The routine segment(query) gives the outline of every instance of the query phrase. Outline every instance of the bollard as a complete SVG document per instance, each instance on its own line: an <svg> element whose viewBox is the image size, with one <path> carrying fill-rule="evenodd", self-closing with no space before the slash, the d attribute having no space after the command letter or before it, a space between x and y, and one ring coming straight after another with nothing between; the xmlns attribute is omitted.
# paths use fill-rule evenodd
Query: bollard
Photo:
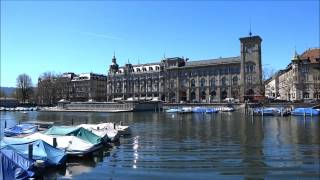
<svg viewBox="0 0 320 180"><path fill-rule="evenodd" d="M72 117L72 123L71 121L73 127L74 124L74 121Z"/></svg>
<svg viewBox="0 0 320 180"><path fill-rule="evenodd" d="M29 143L31 144L28 144L28 155L29 159L32 159L33 155L33 144Z"/></svg>
<svg viewBox="0 0 320 180"><path fill-rule="evenodd" d="M5 129L7 127L7 123L5 119L4 126Z"/></svg>
<svg viewBox="0 0 320 180"><path fill-rule="evenodd" d="M114 127L114 129L116 129L116 125L117 124L113 123Z"/></svg>
<svg viewBox="0 0 320 180"><path fill-rule="evenodd" d="M100 130L100 128L101 127L97 126L97 130Z"/></svg>
<svg viewBox="0 0 320 180"><path fill-rule="evenodd" d="M53 147L57 147L57 140L55 136L53 139Z"/></svg>

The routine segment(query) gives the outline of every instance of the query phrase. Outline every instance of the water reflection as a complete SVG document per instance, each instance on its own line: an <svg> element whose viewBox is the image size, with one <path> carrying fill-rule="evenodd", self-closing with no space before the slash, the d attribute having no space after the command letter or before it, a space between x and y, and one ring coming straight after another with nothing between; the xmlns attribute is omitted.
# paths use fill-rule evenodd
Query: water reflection
<svg viewBox="0 0 320 180"><path fill-rule="evenodd" d="M73 118L74 124L108 122L122 122L131 126L132 130L132 135L121 139L121 144L110 150L105 150L91 159L86 159L82 161L71 161L64 173L56 172L49 175L58 179L70 177L77 179L89 178L94 179L126 179L134 177L138 179L210 179L214 178L221 179L318 179L319 174L319 133L320 121L318 117L258 117L247 116L240 112L209 114L174 114L147 112L125 113L56 113L34 112L26 115L15 113L7 113L1 114L1 124L5 118L10 125L20 121L34 120L41 121L53 121L57 123L70 125Z"/></svg>

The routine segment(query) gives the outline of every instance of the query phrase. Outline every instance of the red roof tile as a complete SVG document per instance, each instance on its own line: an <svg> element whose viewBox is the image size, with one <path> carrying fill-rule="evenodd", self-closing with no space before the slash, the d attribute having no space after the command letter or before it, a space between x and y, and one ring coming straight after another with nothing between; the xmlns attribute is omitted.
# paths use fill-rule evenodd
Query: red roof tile
<svg viewBox="0 0 320 180"><path fill-rule="evenodd" d="M300 59L307 59L309 58L312 64L313 63L320 63L320 48L311 48L313 49L308 49L308 50L301 54Z"/></svg>

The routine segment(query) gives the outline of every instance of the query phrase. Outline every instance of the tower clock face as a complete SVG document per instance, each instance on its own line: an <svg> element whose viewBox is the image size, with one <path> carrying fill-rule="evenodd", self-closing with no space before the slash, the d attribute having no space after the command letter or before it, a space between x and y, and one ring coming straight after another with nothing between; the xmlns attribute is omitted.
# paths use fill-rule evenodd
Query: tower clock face
<svg viewBox="0 0 320 180"><path fill-rule="evenodd" d="M254 46L250 46L246 48L246 52L250 54L255 50Z"/></svg>

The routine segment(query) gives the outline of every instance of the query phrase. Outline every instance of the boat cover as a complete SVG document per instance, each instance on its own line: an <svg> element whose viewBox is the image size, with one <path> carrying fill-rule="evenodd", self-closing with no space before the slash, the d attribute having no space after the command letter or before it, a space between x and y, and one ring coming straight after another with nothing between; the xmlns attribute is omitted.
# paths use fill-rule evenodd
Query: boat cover
<svg viewBox="0 0 320 180"><path fill-rule="evenodd" d="M192 108L192 112L195 113L205 113L207 109L208 108L198 107L194 107L196 108Z"/></svg>
<svg viewBox="0 0 320 180"><path fill-rule="evenodd" d="M168 113L175 113L182 112L182 109L169 109L165 111Z"/></svg>
<svg viewBox="0 0 320 180"><path fill-rule="evenodd" d="M28 159L18 153L13 149L12 148L7 146L0 149L0 179L6 180L7 179L17 179L21 180L28 179L33 176L34 176L33 167L35 161L31 159Z"/></svg>
<svg viewBox="0 0 320 180"><path fill-rule="evenodd" d="M293 115L303 115L305 114L310 116L311 115L320 115L320 110L309 108L298 108L294 109L291 113Z"/></svg>
<svg viewBox="0 0 320 180"><path fill-rule="evenodd" d="M25 124L18 124L10 128L8 128L4 129L4 135L7 136L16 136L22 134L26 134L33 133L37 131L38 131L38 127L37 125L24 123Z"/></svg>
<svg viewBox="0 0 320 180"><path fill-rule="evenodd" d="M48 166L57 165L61 165L65 163L66 157L65 152L62 150L55 148L49 144L42 140L38 140L22 138L5 137L1 140L1 144L0 146L1 148L9 146L22 156L26 158L28 158L28 148L29 144L32 144L33 148L33 155L32 159L35 160L40 160L44 161L45 165Z"/></svg>
<svg viewBox="0 0 320 180"><path fill-rule="evenodd" d="M82 124L78 126L86 129L90 131L96 135L108 141L114 141L119 139L118 131L113 128L115 126L111 123L104 123L102 124Z"/></svg>
<svg viewBox="0 0 320 180"><path fill-rule="evenodd" d="M219 111L213 108L206 108L205 112L208 113L217 113Z"/></svg>
<svg viewBox="0 0 320 180"><path fill-rule="evenodd" d="M81 127L60 126L53 126L45 132L45 134L50 135L70 136L75 136L81 139L91 143L94 144L99 144L102 142L102 138L98 136L86 129Z"/></svg>
<svg viewBox="0 0 320 180"><path fill-rule="evenodd" d="M49 135L43 134L38 132L31 135L25 137L25 138L30 139L40 139L46 142L51 145L53 145L53 138L56 138L56 146L57 148L65 150L67 154L85 154L90 152L94 150L95 148L94 146L98 144L93 144L91 143L74 136L63 136Z"/></svg>

